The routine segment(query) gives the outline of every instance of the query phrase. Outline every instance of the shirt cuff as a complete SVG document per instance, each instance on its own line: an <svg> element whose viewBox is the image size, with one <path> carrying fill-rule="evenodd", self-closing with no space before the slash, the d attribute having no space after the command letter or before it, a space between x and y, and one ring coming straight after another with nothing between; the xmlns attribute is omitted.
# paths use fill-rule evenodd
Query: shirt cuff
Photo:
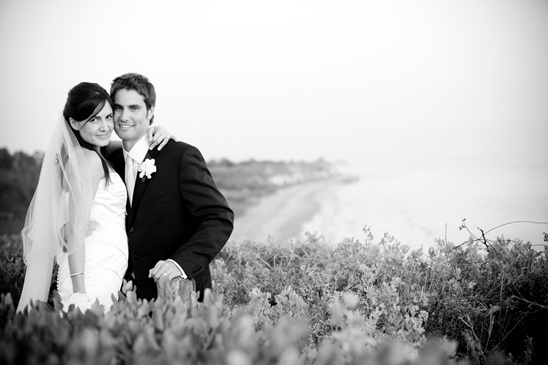
<svg viewBox="0 0 548 365"><path fill-rule="evenodd" d="M167 259L166 261L172 262L179 270L181 274L178 276L180 276L184 279L186 279L188 278L184 271L181 267L175 260L171 259Z"/></svg>

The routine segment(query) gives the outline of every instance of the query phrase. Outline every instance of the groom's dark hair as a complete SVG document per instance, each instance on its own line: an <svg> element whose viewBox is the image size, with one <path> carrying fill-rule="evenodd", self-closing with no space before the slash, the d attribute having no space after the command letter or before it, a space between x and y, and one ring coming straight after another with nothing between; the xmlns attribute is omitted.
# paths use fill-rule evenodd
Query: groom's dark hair
<svg viewBox="0 0 548 365"><path fill-rule="evenodd" d="M121 89L134 90L143 96L145 104L146 104L147 110L155 106L156 98L156 94L155 89L153 85L148 78L140 74L134 73L126 73L114 79L111 85L110 95L113 101L116 93ZM152 124L154 117L153 115L150 123Z"/></svg>

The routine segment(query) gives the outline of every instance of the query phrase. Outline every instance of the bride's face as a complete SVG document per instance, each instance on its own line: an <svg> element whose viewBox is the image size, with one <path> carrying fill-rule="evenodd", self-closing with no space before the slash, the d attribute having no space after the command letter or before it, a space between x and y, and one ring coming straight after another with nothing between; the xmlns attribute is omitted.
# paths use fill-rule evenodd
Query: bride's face
<svg viewBox="0 0 548 365"><path fill-rule="evenodd" d="M71 125L80 132L81 137L87 142L93 145L100 147L108 145L114 127L113 116L113 111L109 103L107 101L101 111L95 116L87 121L76 122L71 120Z"/></svg>

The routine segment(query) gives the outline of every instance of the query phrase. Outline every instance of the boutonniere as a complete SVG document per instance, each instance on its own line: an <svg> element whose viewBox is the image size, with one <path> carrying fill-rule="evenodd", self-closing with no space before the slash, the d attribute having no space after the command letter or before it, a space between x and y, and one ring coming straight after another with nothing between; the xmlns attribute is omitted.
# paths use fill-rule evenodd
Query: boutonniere
<svg viewBox="0 0 548 365"><path fill-rule="evenodd" d="M149 179L151 178L151 174L157 171L157 169L155 165L155 160L153 159L145 159L141 164L139 170L138 169L139 176L144 182L145 176Z"/></svg>

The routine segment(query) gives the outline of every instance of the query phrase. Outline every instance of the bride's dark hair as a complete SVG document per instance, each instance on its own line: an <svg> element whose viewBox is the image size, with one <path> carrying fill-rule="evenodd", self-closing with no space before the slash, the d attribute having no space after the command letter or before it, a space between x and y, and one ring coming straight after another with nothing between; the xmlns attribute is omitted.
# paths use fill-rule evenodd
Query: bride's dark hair
<svg viewBox="0 0 548 365"><path fill-rule="evenodd" d="M70 117L76 121L82 121L86 120L86 122L94 117L103 109L104 105L108 102L113 109L113 102L106 90L97 83L81 82L75 86L69 91L63 112L63 116L68 126L74 133L81 147L95 151L100 157L107 182L110 182L109 164L99 151L95 146L85 141L81 136L79 131L72 128L70 124Z"/></svg>

